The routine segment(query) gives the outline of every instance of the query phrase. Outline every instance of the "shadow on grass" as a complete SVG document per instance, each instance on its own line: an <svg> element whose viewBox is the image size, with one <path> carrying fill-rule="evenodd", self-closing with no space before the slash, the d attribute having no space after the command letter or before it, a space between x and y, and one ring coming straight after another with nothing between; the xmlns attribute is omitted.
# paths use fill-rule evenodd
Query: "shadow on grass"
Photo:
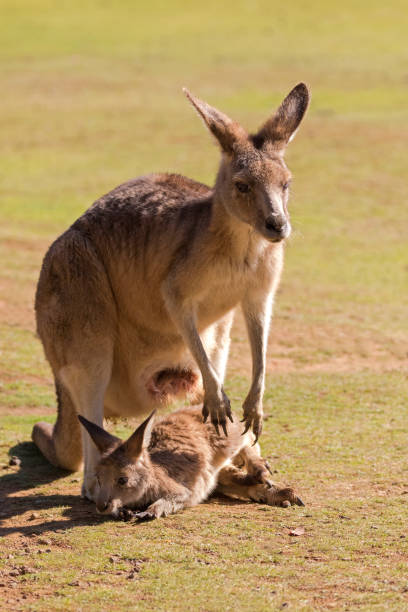
<svg viewBox="0 0 408 612"><path fill-rule="evenodd" d="M64 531L80 526L91 526L107 522L116 522L114 517L97 515L94 503L82 498L78 495L66 494L54 494L48 495L38 494L19 496L14 496L16 493L51 483L67 476L69 472L55 467L48 463L32 442L24 442L16 445L9 450L9 455L18 457L21 461L20 470L0 476L0 537L16 533L28 536L35 535L40 535L47 532ZM38 517L36 513L60 507L64 507L62 514L65 519L47 521L40 524L34 522ZM236 505L249 504L244 501L231 499L218 494L203 503L211 503L212 498L223 505ZM30 517L19 520L18 517L29 512L34 513L31 524ZM8 525L1 524L8 520ZM143 522L138 525L143 527Z"/></svg>
<svg viewBox="0 0 408 612"><path fill-rule="evenodd" d="M9 450L9 455L18 457L21 461L19 470L0 476L0 537L16 532L27 535L59 530L66 530L78 525L94 525L113 518L96 515L94 504L78 496L70 494L34 495L17 496L17 493L53 482L67 476L69 472L55 467L48 463L32 442L24 442L16 445ZM66 507L62 514L70 520L51 520L41 524L31 523L24 519L13 524L1 525L6 521L10 521L30 511L34 513L58 507ZM34 514L33 521L37 518Z"/></svg>

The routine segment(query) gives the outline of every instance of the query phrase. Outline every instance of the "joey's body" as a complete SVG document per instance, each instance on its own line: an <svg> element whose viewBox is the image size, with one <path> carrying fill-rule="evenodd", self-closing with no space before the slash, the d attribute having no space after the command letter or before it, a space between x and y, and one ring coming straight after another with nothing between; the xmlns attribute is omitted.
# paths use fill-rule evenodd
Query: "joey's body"
<svg viewBox="0 0 408 612"><path fill-rule="evenodd" d="M124 442L82 417L80 419L101 454L101 458L96 467L96 473L100 488L96 500L98 512L120 516L123 508L143 510L135 517L151 519L176 512L186 507L197 505L208 497L215 489L227 495L275 505L303 504L291 488L280 487L270 481L266 465L260 454L259 445L253 446L254 436L252 431L242 435L242 428L236 420L227 424L228 437L217 434L211 423L203 424L201 407L191 407L181 409L153 424L153 414Z"/></svg>
<svg viewBox="0 0 408 612"><path fill-rule="evenodd" d="M252 427L256 440L261 433L266 345L274 295L279 282L283 259L283 241L291 233L287 205L290 174L283 160L283 151L300 122L308 104L308 89L300 83L286 98L276 114L253 137L220 112L188 94L190 100L220 144L223 154L213 189L183 176L168 174L151 174L125 183L101 198L74 223L50 248L44 260L36 295L37 329L54 374L58 401L58 417L55 426L40 422L33 428L33 439L48 459L63 468L77 470L85 462L83 493L93 500L97 492L94 470L98 457L88 438L81 439L76 415L80 414L101 426L104 416L134 416L150 410L179 393L204 394L203 416L226 432L226 418L232 419L229 401L222 388L229 347L229 335L235 307L241 306L247 326L253 361L253 376L251 386L243 405L246 432Z"/></svg>

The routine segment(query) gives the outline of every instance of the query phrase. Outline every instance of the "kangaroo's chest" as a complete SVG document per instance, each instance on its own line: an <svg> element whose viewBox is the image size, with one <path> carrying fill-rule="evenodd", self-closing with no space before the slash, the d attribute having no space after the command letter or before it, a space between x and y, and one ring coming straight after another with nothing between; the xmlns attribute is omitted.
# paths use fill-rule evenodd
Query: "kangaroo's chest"
<svg viewBox="0 0 408 612"><path fill-rule="evenodd" d="M200 293L197 305L197 314L199 323L205 325L218 319L238 305L242 300L248 288L251 278L251 271L246 265L233 267L226 265L208 278ZM252 277L255 272L255 269L252 273Z"/></svg>

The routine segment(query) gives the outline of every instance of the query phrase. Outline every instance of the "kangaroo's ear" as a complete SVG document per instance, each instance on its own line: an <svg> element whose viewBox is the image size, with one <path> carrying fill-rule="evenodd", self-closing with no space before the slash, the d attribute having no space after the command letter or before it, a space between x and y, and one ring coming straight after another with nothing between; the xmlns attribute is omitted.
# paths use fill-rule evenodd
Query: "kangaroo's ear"
<svg viewBox="0 0 408 612"><path fill-rule="evenodd" d="M126 454L134 460L138 458L142 452L143 449L147 448L150 442L151 434L154 423L155 409L146 420L141 424L124 444L123 447Z"/></svg>
<svg viewBox="0 0 408 612"><path fill-rule="evenodd" d="M309 103L310 95L308 88L304 83L299 83L288 95L284 100L274 115L268 119L256 135L252 137L253 143L257 148L261 148L265 145L272 146L275 151L283 151L287 145L293 138L306 111Z"/></svg>
<svg viewBox="0 0 408 612"><path fill-rule="evenodd" d="M101 453L104 453L114 448L116 445L122 441L120 439L112 435L94 423L88 420L84 417L78 414L78 419L88 432L91 438Z"/></svg>
<svg viewBox="0 0 408 612"><path fill-rule="evenodd" d="M232 154L240 142L245 142L248 136L245 130L236 122L235 122L226 115L208 104L192 95L185 87L183 91L191 103L204 121L207 127L216 138L221 146L222 150L227 153Z"/></svg>

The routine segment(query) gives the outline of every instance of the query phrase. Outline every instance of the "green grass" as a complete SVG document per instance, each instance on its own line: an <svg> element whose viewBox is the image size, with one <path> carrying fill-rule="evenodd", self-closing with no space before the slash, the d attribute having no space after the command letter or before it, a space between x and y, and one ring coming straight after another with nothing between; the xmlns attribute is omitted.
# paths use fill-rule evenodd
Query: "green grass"
<svg viewBox="0 0 408 612"><path fill-rule="evenodd" d="M407 378L397 372L381 378L368 373L344 377L335 375L275 377L268 386L265 403L268 417L262 441L263 451L278 472L276 478L295 483L307 505L304 509L292 508L286 511L252 504L227 504L220 499L153 524L135 526L95 517L92 506L76 498L77 478L70 475L63 477L45 463L31 444L18 442L28 438L36 416L3 419L0 442L4 460L11 442L23 461L21 471L10 467L2 480L12 490L26 492L24 497L8 499L2 511L18 517L13 526L3 528L3 535L24 534L27 548L21 548L14 538L13 559L0 562L0 567L29 568L17 581L21 593L45 593L29 609L94 609L98 608L180 610L185 609L218 610L222 601L227 609L278 609L285 603L297 611L333 607L340 609L384 609L397 610L406 606L407 507L406 446L408 428L404 414L404 395L408 390ZM246 380L232 380L230 392L243 392ZM297 526L304 526L306 535L292 539L287 533ZM17 520L31 515L34 510L38 518L32 522ZM138 570L133 578L129 578L136 563Z"/></svg>
<svg viewBox="0 0 408 612"><path fill-rule="evenodd" d="M268 0L189 3L182 0L114 3L87 0L55 3L45 0L3 1L0 25L2 87L0 102L0 460L6 466L9 453L22 458L22 468L7 467L0 476L1 517L0 597L6 609L43 610L237 610L403 610L408 602L407 559L407 348L406 169L408 164L407 45L408 14L403 0L330 3L317 0L284 4ZM50 468L29 442L33 423L42 418L53 422L53 384L35 332L32 296L46 246L99 196L130 177L156 170L172 170L212 183L219 152L180 92L183 85L254 130L295 83L308 81L314 94L310 110L286 157L295 177L290 207L295 231L287 250L285 273L277 301L271 343L262 446L282 480L297 485L308 506L284 510L217 500L154 524L135 527L97 518L91 505L79 500L79 478ZM248 387L248 348L241 323L235 328L227 390L238 412ZM289 537L289 528L304 526L305 536ZM130 429L124 423L115 425L122 436Z"/></svg>

